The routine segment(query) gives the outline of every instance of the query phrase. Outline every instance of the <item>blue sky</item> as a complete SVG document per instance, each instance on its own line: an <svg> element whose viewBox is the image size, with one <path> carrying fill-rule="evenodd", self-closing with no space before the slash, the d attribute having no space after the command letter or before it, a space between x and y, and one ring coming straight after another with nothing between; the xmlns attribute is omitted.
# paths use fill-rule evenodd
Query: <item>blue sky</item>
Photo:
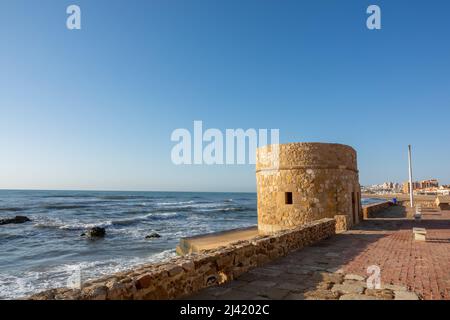
<svg viewBox="0 0 450 320"><path fill-rule="evenodd" d="M450 184L449 148L450 132L450 30L448 1L388 1L338 0L292 1L207 0L91 1L62 0L46 1L1 0L0 5L0 188L137 190L255 191L254 166L174 166L169 155L175 143L169 140L175 128L193 128L193 120L202 120L205 128L279 128L281 142L314 141L345 143L357 149L361 184L380 183L387 180L402 181L407 179L407 144L413 144L415 178L435 178ZM371 4L380 5L382 12L382 30L371 31L366 28L366 8ZM80 5L82 13L82 30L66 29L66 7L71 4Z"/></svg>

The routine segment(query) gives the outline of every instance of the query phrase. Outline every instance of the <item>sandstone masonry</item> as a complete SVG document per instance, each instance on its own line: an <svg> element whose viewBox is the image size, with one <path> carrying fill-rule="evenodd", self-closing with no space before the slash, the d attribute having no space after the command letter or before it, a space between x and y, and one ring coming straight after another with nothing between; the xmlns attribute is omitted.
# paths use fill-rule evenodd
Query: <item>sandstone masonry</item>
<svg viewBox="0 0 450 320"><path fill-rule="evenodd" d="M289 143L291 144L271 145L258 148L256 170L258 202L258 228L261 233L270 233L296 227L317 220L325 218L337 218L337 231L347 230L362 220L361 200L356 151L351 147L339 144L317 143ZM278 147L278 153L273 151Z"/></svg>
<svg viewBox="0 0 450 320"><path fill-rule="evenodd" d="M364 219L366 219L376 217L376 215L375 214L380 211L382 211L394 205L392 202L388 201L383 201L385 202L377 203L373 204L364 206L362 210Z"/></svg>

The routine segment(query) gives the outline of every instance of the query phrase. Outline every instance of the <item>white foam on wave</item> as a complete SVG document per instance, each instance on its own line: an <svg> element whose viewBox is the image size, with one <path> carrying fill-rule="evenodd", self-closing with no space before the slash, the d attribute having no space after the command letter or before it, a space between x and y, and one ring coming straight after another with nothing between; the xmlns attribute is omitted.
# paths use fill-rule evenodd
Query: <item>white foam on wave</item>
<svg viewBox="0 0 450 320"><path fill-rule="evenodd" d="M177 212L152 212L142 215L121 218L119 219L106 220L95 222L82 222L78 220L63 220L59 218L38 217L33 219L35 227L42 228L55 228L63 230L83 230L95 227L106 227L114 225L124 225L131 224L135 222L142 221L152 218L159 218L163 219L176 217L181 214Z"/></svg>
<svg viewBox="0 0 450 320"><path fill-rule="evenodd" d="M239 198L234 199L201 196L189 198L168 198L156 197L151 200L141 198L108 203L102 201L91 211L77 210L71 212L38 210L26 212L33 222L22 226L19 232L11 227L13 238L8 234L2 234L2 246L7 250L15 250L15 245L20 255L17 260L24 256L26 260L10 261L6 260L5 268L0 267L0 299L11 299L25 296L50 288L66 286L68 278L78 267L83 271L83 280L96 278L132 268L136 265L158 261L176 255L173 248L180 238L183 237L241 227L250 219L248 214L235 214L231 211L254 211L256 221L256 209L241 203ZM81 231L96 226L107 227L107 235L104 241L84 241L79 237ZM145 236L152 232L157 232L163 237L159 239L145 240ZM135 245L123 247L125 258L120 250L124 241ZM151 253L147 250L157 251L167 249L168 250L142 257L138 257ZM110 259L109 250L118 258ZM72 251L72 243L70 239L74 239L74 247ZM21 267L14 269L16 263ZM34 251L38 245L40 250ZM44 257L37 257L42 253Z"/></svg>
<svg viewBox="0 0 450 320"><path fill-rule="evenodd" d="M197 210L201 211L201 210L205 211L208 209L218 209L225 208L229 205L225 203L197 203L193 202L195 203L183 204L176 204L168 205L168 204L163 206L164 209L177 210L189 209L197 211Z"/></svg>
<svg viewBox="0 0 450 320"><path fill-rule="evenodd" d="M176 254L174 249L170 249L145 257L141 257L118 259L114 259L102 261L85 261L78 263L65 264L50 268L46 270L24 272L19 275L15 275L0 273L0 299L15 299L27 296L48 289L62 287L66 287L70 278L76 270L80 270L82 281L86 281L123 271L128 270L143 264L165 261L175 256Z"/></svg>
<svg viewBox="0 0 450 320"><path fill-rule="evenodd" d="M87 229L95 227L104 227L111 226L113 223L113 221L109 220L105 220L107 221L104 221L96 223L76 223L63 225L59 228L61 229L66 230L78 230Z"/></svg>
<svg viewBox="0 0 450 320"><path fill-rule="evenodd" d="M63 230L81 230L90 228L95 227L104 227L111 226L114 222L110 220L95 222L84 223L77 220L63 220L58 218L38 217L33 219L35 227L42 228L55 228Z"/></svg>
<svg viewBox="0 0 450 320"><path fill-rule="evenodd" d="M124 224L131 223L143 220L146 220L150 218L161 218L174 217L179 215L179 213L175 212L153 212L143 215L135 216L133 217L120 219L114 220L113 219L112 224Z"/></svg>
<svg viewBox="0 0 450 320"><path fill-rule="evenodd" d="M155 204L161 206L173 205L177 205L192 204L196 202L192 200L189 201L185 201L173 202L159 202Z"/></svg>

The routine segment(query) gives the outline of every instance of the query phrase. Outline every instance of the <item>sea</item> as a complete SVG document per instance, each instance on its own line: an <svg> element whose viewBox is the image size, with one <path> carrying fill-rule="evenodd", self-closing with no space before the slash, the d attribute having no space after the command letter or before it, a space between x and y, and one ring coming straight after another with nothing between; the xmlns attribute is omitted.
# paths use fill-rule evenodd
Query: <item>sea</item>
<svg viewBox="0 0 450 320"><path fill-rule="evenodd" d="M165 260L175 256L175 248L180 238L230 229L257 225L256 193L209 193L187 192L140 192L52 191L0 190L0 219L22 215L31 218L31 223L0 225L0 299L17 299L47 289L66 286L75 270L81 272L83 280L94 279L102 276L129 269L137 265ZM81 236L84 231L95 226L103 227L107 230L104 238L94 240ZM158 233L161 237L146 239L151 233ZM375 199L363 199L364 204L379 201Z"/></svg>

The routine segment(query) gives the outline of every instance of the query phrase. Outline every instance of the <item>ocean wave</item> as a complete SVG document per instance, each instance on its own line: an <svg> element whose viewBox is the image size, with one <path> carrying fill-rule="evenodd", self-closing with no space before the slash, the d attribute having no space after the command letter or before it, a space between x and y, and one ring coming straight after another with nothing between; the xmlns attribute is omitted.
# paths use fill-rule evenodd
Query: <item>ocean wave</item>
<svg viewBox="0 0 450 320"><path fill-rule="evenodd" d="M66 230L80 230L89 229L95 227L102 227L104 228L112 225L114 223L110 220L105 221L96 223L78 223L63 225L59 227L59 229Z"/></svg>
<svg viewBox="0 0 450 320"><path fill-rule="evenodd" d="M237 212L250 211L255 210L254 208L246 207L230 207L228 208L219 209L216 211L221 212Z"/></svg>
<svg viewBox="0 0 450 320"><path fill-rule="evenodd" d="M106 195L104 196L98 196L95 198L106 200L128 200L145 199L145 200L150 202L154 200L153 199L148 197L149 196L128 195L112 195L108 196Z"/></svg>
<svg viewBox="0 0 450 320"><path fill-rule="evenodd" d="M146 257L123 258L99 261L82 261L78 263L73 263L60 265L37 271L28 271L24 272L19 275L15 275L4 273L0 273L0 299L18 299L48 289L60 287L66 287L70 278L74 275L74 272L80 272L82 281L87 281L120 272L130 270L144 264L159 262L168 260L176 255L174 249L170 249L161 252L152 254Z"/></svg>
<svg viewBox="0 0 450 320"><path fill-rule="evenodd" d="M165 209L182 210L186 209L190 210L194 209L211 208L221 208L227 206L227 204L223 203L215 203L217 202L211 203L201 203L195 202L191 203L187 202L185 203L169 205L166 205L161 208Z"/></svg>
<svg viewBox="0 0 450 320"><path fill-rule="evenodd" d="M90 198L94 197L90 194L78 194L74 193L76 194L65 194L43 195L35 196L35 198Z"/></svg>
<svg viewBox="0 0 450 320"><path fill-rule="evenodd" d="M174 219L179 217L182 214L178 212L151 212L146 214L137 216L127 217L116 219L111 219L103 221L93 222L70 221L66 221L59 219L55 219L44 217L40 217L35 219L34 226L38 228L51 228L65 230L83 230L95 227L107 227L116 225L121 226L127 225L131 225L141 221L150 220L157 220Z"/></svg>
<svg viewBox="0 0 450 320"><path fill-rule="evenodd" d="M112 223L114 225L126 225L133 224L137 222L149 219L167 219L176 218L181 215L179 214L181 213L173 212L153 212L147 214L128 218L113 220Z"/></svg>
<svg viewBox="0 0 450 320"><path fill-rule="evenodd" d="M13 207L1 207L0 210L0 212L17 212L25 210L25 208Z"/></svg>
<svg viewBox="0 0 450 320"><path fill-rule="evenodd" d="M240 195L224 194L220 196L207 194L121 193L105 193L93 192L77 194L76 192L64 193L33 193L18 196L14 198L7 194L0 198L0 209L12 211L1 213L6 216L17 215L13 211L22 211L33 221L24 225L0 230L0 241L4 254L0 256L1 273L0 278L0 299L19 297L42 290L65 285L67 276L80 264L86 278L93 278L131 268L135 265L162 260L165 256L174 254L174 248L181 237L235 228L251 223L256 224L256 199L250 199L250 195ZM107 234L106 241L91 242L82 240L79 235L87 229L95 226L105 227ZM145 236L155 231L163 237L159 239L145 240ZM51 206L56 209L42 209ZM15 252L10 257L8 252ZM68 210L57 210L64 208Z"/></svg>
<svg viewBox="0 0 450 320"><path fill-rule="evenodd" d="M160 202L156 203L156 205L163 206L175 206L188 204L192 204L196 203L195 201L191 200L190 201L186 201L172 202Z"/></svg>
<svg viewBox="0 0 450 320"><path fill-rule="evenodd" d="M19 234L6 234L0 233L0 240L3 242L15 240L19 239L23 237L23 235Z"/></svg>
<svg viewBox="0 0 450 320"><path fill-rule="evenodd" d="M112 225L112 221L108 220L99 222L93 222L85 223L77 221L65 221L58 219L40 218L36 218L34 224L35 228L47 228L54 229L67 230L72 231L83 230L95 227L106 227Z"/></svg>
<svg viewBox="0 0 450 320"><path fill-rule="evenodd" d="M191 213L196 213L201 212L199 213L216 212L229 212L233 211L237 212L244 211L255 211L257 207L253 206L247 206L228 203L222 203L199 203L176 205L169 205L153 208L154 209L148 208L154 212L168 212Z"/></svg>
<svg viewBox="0 0 450 320"><path fill-rule="evenodd" d="M234 212L240 212L249 211L253 211L256 209L248 207L241 206L239 207L227 207L211 208L201 209L197 209L196 212L213 213L218 213L223 212L221 213Z"/></svg>
<svg viewBox="0 0 450 320"><path fill-rule="evenodd" d="M68 204L52 204L48 205L43 205L42 208L50 210L57 210L74 209L78 209L91 207L90 205L82 204L66 205Z"/></svg>

